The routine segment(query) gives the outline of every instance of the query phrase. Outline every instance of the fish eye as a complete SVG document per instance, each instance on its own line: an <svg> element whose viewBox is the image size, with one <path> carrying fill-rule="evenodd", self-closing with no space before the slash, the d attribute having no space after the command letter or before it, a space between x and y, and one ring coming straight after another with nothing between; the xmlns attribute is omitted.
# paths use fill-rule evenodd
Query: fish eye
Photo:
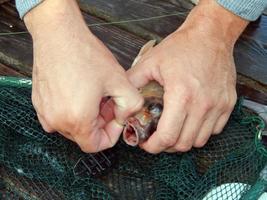
<svg viewBox="0 0 267 200"><path fill-rule="evenodd" d="M148 108L149 112L153 114L161 114L161 113L163 109L163 108L162 104L158 103L153 103L149 105Z"/></svg>

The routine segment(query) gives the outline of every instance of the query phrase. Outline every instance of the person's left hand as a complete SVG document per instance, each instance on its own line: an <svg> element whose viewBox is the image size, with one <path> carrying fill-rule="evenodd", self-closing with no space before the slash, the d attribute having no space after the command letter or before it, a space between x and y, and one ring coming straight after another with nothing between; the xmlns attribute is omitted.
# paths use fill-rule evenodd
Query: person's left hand
<svg viewBox="0 0 267 200"><path fill-rule="evenodd" d="M248 23L225 10L221 11L227 13L219 17L222 21L224 15L229 22L229 16L233 17L239 25L235 33L232 26L229 33L225 26L224 22L215 20L198 14L213 6L212 11L216 11L216 9L224 9L208 1L204 1L192 11L192 12L182 27L170 35L159 44L141 58L137 64L127 72L130 81L138 88L142 87L151 80L157 80L164 88L164 109L156 130L148 140L140 146L150 153L158 153L163 151L170 152L182 152L190 150L193 147L202 147L208 140L211 134L217 134L221 132L228 119L235 104L237 97L235 88L236 80L236 74L233 56L233 47L235 42L239 35L246 25Z"/></svg>

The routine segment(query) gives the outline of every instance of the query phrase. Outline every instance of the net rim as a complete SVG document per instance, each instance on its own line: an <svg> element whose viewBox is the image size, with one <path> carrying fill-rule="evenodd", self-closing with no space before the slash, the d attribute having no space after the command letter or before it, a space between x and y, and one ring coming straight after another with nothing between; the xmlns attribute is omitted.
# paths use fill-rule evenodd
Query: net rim
<svg viewBox="0 0 267 200"><path fill-rule="evenodd" d="M18 87L31 88L32 86L32 80L29 78L14 77L10 76L0 76L0 86L7 86Z"/></svg>

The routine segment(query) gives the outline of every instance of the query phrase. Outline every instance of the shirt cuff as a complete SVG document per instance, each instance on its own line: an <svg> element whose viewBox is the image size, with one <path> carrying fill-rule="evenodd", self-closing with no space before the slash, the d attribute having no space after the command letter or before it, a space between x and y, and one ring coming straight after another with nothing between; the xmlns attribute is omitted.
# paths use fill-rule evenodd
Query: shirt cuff
<svg viewBox="0 0 267 200"><path fill-rule="evenodd" d="M235 14L246 20L250 21L254 21L258 19L258 18L263 12L267 5L267 0L217 0L218 3L226 9Z"/></svg>
<svg viewBox="0 0 267 200"><path fill-rule="evenodd" d="M25 14L35 7L40 4L43 0L16 0L16 6L19 13L21 20L25 15Z"/></svg>

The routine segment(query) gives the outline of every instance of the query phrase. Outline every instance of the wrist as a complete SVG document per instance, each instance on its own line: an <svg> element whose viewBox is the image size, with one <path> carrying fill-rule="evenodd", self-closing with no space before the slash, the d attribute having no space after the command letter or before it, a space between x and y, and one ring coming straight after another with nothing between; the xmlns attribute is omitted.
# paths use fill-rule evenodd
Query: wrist
<svg viewBox="0 0 267 200"><path fill-rule="evenodd" d="M34 39L39 36L47 34L48 31L52 33L68 31L71 32L72 30L87 31L89 30L85 22L84 21L78 6L75 0L45 0L45 1L32 10L24 16L24 21L27 28L31 34Z"/></svg>
<svg viewBox="0 0 267 200"><path fill-rule="evenodd" d="M236 41L245 28L249 22L232 13L224 8L218 4L213 0L201 0L199 4L191 11L184 23L178 30L190 29L194 29L196 31L200 34L204 34L208 38L209 38L215 42L221 42L225 43L228 47L233 47Z"/></svg>

